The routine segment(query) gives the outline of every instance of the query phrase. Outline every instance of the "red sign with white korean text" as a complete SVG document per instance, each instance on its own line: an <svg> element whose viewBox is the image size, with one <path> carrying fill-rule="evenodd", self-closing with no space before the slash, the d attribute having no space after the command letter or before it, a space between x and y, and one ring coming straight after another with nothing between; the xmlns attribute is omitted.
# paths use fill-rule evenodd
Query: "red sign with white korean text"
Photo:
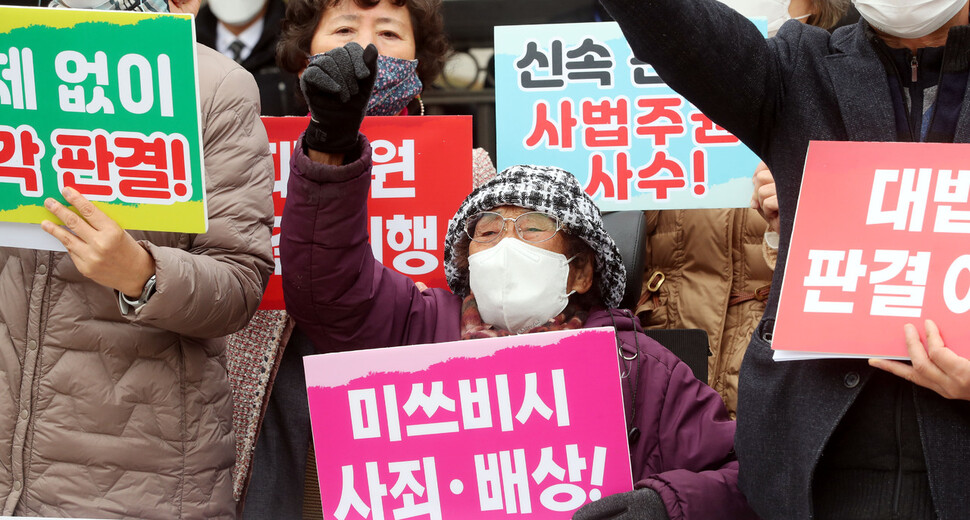
<svg viewBox="0 0 970 520"><path fill-rule="evenodd" d="M446 287L443 263L443 245L448 223L460 204L472 189L472 129L470 116L434 116L412 117L365 117L361 130L369 139L372 149L373 166L371 192L368 200L369 232L375 257L388 267L430 287ZM273 250L276 266L259 308L267 310L284 308L279 257L280 222L285 201L292 151L299 136L307 126L309 117L263 117L275 165Z"/></svg>
<svg viewBox="0 0 970 520"><path fill-rule="evenodd" d="M308 400L324 518L330 520L385 520L409 518L448 520L527 518L537 520L567 519L583 504L633 487L614 329L605 327L315 355L304 357Z"/></svg>
<svg viewBox="0 0 970 520"><path fill-rule="evenodd" d="M782 359L853 356L908 358L902 325L913 322L920 330L924 319L935 320L949 347L964 357L970 357L970 337L966 325L970 297L970 144L825 142L810 143L787 262L772 345Z"/></svg>

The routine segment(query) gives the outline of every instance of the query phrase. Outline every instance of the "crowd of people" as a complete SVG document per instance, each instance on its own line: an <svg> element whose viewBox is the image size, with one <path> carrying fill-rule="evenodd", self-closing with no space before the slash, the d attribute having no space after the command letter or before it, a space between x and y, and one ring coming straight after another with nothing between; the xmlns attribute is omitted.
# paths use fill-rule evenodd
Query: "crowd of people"
<svg viewBox="0 0 970 520"><path fill-rule="evenodd" d="M380 264L368 242L367 198L373 171L371 142L359 131L365 115L423 116L422 91L438 77L449 50L441 19L441 0L208 0L54 0L49 7L198 13L198 75L209 225L204 234L125 231L78 192L67 187L62 195L75 211L51 198L44 205L63 225L45 221L40 227L64 245L66 253L0 247L0 411L7 419L0 428L0 515L166 518L307 518L320 517L302 361L303 355L597 327L615 328L635 489L594 500L575 512L576 519L957 519L970 509L970 361L949 350L933 320L899 329L911 361L841 359L775 362L771 342L808 141L968 142L967 92L970 87L970 3L966 0L851 0L861 19L843 26L849 0L599 0L619 25L638 59L652 65L664 81L761 157L750 209L648 211L644 286L636 309L619 309L626 286L625 265L596 205L571 173L549 165L517 165L496 173L485 151L473 152L474 187L451 219L443 245L447 287L426 287ZM286 312L274 315L280 330L269 350L279 357L258 431L233 432L231 388L226 373L227 340L260 338L266 320L253 319L272 269L273 163L260 115L308 115L308 124L292 152L280 247ZM704 328L710 339L709 385L697 380L684 362L644 333L644 328ZM237 435L256 437L252 466L234 480ZM768 17L768 39L746 17Z"/></svg>

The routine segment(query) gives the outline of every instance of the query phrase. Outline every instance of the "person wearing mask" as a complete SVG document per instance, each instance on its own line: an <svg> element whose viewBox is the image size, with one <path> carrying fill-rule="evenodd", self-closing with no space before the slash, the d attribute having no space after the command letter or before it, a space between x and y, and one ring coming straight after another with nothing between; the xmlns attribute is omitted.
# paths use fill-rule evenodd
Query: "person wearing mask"
<svg viewBox="0 0 970 520"><path fill-rule="evenodd" d="M699 328L707 332L711 354L708 358L708 383L720 393L731 416L736 418L738 379L741 363L752 333L762 318L774 268L765 258L773 252L763 239L765 233L776 232L757 211L750 209L717 208L708 209L655 210L645 212L647 230L645 243L643 287L636 311L645 327L652 329ZM850 0L797 0L791 1L721 0L748 17L763 17L767 19L768 35L772 36L786 20L795 19L827 29L833 27L846 12Z"/></svg>
<svg viewBox="0 0 970 520"><path fill-rule="evenodd" d="M201 8L196 20L197 41L216 50L240 64L253 75L259 88L261 103L261 116L304 116L307 111L302 95L298 89L298 79L296 74L282 71L276 64L276 51L286 6L283 0L209 0Z"/></svg>
<svg viewBox="0 0 970 520"><path fill-rule="evenodd" d="M765 519L816 518L962 518L970 508L970 477L964 465L970 458L970 361L945 348L938 330L927 320L925 346L911 324L903 331L913 365L883 360L823 360L775 363L772 359L771 337L805 156L810 140L970 142L970 121L966 114L970 43L967 0L853 0L861 16L859 23L829 32L800 23L784 23L774 38L764 39L744 17L714 0L600 0L619 23L638 58L651 63L666 82L757 153L774 174L781 226L777 265L766 312L751 341L741 369L736 447L741 467L740 484L753 508Z"/></svg>
<svg viewBox="0 0 970 520"><path fill-rule="evenodd" d="M265 132L258 118L258 93L250 74L215 51L197 46L200 109L208 210L208 232L201 234L125 231L72 188L63 192L77 214L50 198L45 206L67 226L44 222L41 227L64 244L66 253L0 247L0 408L5 419L0 427L0 514L20 516L165 519L180 518L236 518L231 475L235 459L231 396L225 368L225 335L242 328L256 309L272 269L271 232L273 167ZM195 12L199 1L90 2L65 1L53 6L167 12Z"/></svg>
<svg viewBox="0 0 970 520"><path fill-rule="evenodd" d="M379 52L376 82L365 110L366 115L387 116L419 116L424 114L420 93L438 77L450 48L444 34L440 0L290 0L287 5L277 60L283 70L299 75L307 66L309 57L354 41L363 46L373 43ZM295 328L285 312L259 311L251 326L230 339L235 348L264 352L267 336L280 353L277 368L271 362L268 369L275 372L261 423L241 434L255 438L251 480L245 492L244 514L248 518L319 516L319 499L310 441L310 429L301 357L314 353L314 348L300 328ZM477 185L496 174L486 150L473 149L473 183ZM337 115L317 114L326 120Z"/></svg>
<svg viewBox="0 0 970 520"><path fill-rule="evenodd" d="M625 288L625 272L617 248L605 230L599 211L572 174L556 168L526 165L510 167L471 192L450 221L444 244L446 277L451 291L435 288L420 290L410 279L379 264L368 245L366 204L372 169L370 144L358 130L374 83L379 60L376 47L349 43L312 58L300 81L311 109L311 122L295 147L282 226L281 249L284 295L288 309L320 353L501 336L586 327L615 326L627 382L624 386L634 478L644 488L645 506L654 518L708 518L716 513L735 518L753 518L734 480L736 466L731 455L733 425L716 393L694 377L685 363L644 334L630 312L616 309Z"/></svg>

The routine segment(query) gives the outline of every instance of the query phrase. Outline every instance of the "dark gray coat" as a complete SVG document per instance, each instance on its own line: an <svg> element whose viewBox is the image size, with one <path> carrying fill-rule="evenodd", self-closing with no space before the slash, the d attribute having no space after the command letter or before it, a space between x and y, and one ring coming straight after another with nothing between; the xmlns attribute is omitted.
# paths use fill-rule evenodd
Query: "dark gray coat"
<svg viewBox="0 0 970 520"><path fill-rule="evenodd" d="M874 371L863 361L772 362L770 344L761 337L761 329L773 324L808 142L812 140L893 141L896 137L894 114L886 73L868 38L864 20L833 33L795 22L786 23L775 37L765 40L752 24L722 4L711 0L600 0L619 23L638 58L653 64L664 80L722 126L732 132L767 162L775 177L782 214L779 259L765 316L747 351L741 372L736 447L740 462L740 484L751 505L765 518L810 518L812 509L811 478L828 438ZM970 401L948 401L931 391L915 387L914 392L934 505L940 518L965 518L970 508ZM960 115L955 142L970 142L970 116L966 102Z"/></svg>

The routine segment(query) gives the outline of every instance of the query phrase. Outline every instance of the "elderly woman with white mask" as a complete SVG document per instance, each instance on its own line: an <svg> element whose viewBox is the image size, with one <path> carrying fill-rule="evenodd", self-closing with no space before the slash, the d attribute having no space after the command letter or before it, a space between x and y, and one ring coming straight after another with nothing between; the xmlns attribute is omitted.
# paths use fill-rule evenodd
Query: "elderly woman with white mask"
<svg viewBox="0 0 970 520"><path fill-rule="evenodd" d="M379 265L368 243L366 201L371 179L371 147L358 130L376 70L377 49L350 43L313 58L301 81L312 111L335 115L315 122L294 149L280 244L287 309L321 352L450 341L585 327L614 326L621 349L626 403L634 479L640 489L634 497L638 518L754 518L736 484L736 465L731 454L734 427L716 393L695 378L685 364L643 333L631 313L616 309L625 285L625 273L615 245L603 227L600 213L573 176L559 169L535 166L513 166L473 191L464 201L450 223L444 246L446 273L451 292L436 288L421 291L410 279ZM630 507L627 494L604 498L578 513L577 518L607 518L614 509Z"/></svg>

